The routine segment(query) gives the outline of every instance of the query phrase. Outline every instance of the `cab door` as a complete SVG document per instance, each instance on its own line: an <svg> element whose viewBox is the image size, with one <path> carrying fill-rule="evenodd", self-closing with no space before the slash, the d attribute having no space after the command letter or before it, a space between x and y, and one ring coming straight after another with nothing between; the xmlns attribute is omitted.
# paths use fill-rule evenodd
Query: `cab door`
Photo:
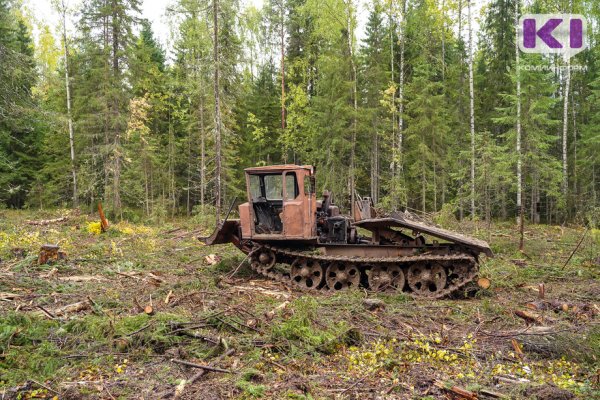
<svg viewBox="0 0 600 400"><path fill-rule="evenodd" d="M283 175L283 209L282 213L283 233L286 238L295 238L297 239L304 238L304 220L305 218L303 185L299 185L299 178L296 171L286 171Z"/></svg>

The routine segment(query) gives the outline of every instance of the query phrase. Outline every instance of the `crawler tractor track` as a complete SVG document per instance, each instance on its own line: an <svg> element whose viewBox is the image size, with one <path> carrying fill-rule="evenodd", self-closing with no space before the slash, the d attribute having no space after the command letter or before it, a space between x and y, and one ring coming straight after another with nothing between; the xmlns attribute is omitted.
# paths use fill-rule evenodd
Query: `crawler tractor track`
<svg viewBox="0 0 600 400"><path fill-rule="evenodd" d="M447 296L463 287L477 276L478 266L476 259L472 256L465 254L431 255L424 254L413 256L377 258L322 255L265 245L255 245L249 254L252 269L264 276L297 289L312 290L341 290L351 287L364 287L375 291L392 290L405 293L415 298L438 299ZM274 268L277 263L289 264L289 270L285 273Z"/></svg>

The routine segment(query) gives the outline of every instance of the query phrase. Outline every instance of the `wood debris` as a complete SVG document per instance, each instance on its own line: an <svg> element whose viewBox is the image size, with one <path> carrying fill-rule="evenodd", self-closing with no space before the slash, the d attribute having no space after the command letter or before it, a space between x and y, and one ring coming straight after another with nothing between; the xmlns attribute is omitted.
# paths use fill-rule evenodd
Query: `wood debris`
<svg viewBox="0 0 600 400"><path fill-rule="evenodd" d="M209 265L214 265L216 264L220 261L220 257L219 257L214 254L210 254L205 257L205 262Z"/></svg>
<svg viewBox="0 0 600 400"><path fill-rule="evenodd" d="M480 277L477 281L478 286L485 290L486 289L487 289L491 286L491 282L488 278Z"/></svg>
<svg viewBox="0 0 600 400"><path fill-rule="evenodd" d="M57 279L61 281L70 282L100 282L107 281L108 279L104 277L100 276L88 275L73 275L75 276L70 276L58 277Z"/></svg>
<svg viewBox="0 0 600 400"><path fill-rule="evenodd" d="M461 388L456 386L452 386L448 387L441 381L438 380L433 384L437 387L446 391L450 392L455 395L462 399L473 400L477 400L478 398L476 393Z"/></svg>
<svg viewBox="0 0 600 400"><path fill-rule="evenodd" d="M38 265L47 264L51 262L54 262L68 258L66 252L60 250L58 245L44 244L41 248L39 253L38 260Z"/></svg>
<svg viewBox="0 0 600 400"><path fill-rule="evenodd" d="M170 290L166 297L164 301L165 304L169 304L169 302L173 294L173 292L174 291Z"/></svg>
<svg viewBox="0 0 600 400"><path fill-rule="evenodd" d="M538 314L532 312L519 310L515 310L514 313L517 316L523 319L529 323L534 323L543 324L543 317Z"/></svg>
<svg viewBox="0 0 600 400"><path fill-rule="evenodd" d="M78 312L89 309L90 308L90 304L88 300L86 300L64 306L58 309L54 310L54 315L58 316L62 316L69 313L73 313Z"/></svg>
<svg viewBox="0 0 600 400"><path fill-rule="evenodd" d="M19 297L21 297L21 295L13 293L5 292L0 292L0 300L3 301L11 301L16 299Z"/></svg>
<svg viewBox="0 0 600 400"><path fill-rule="evenodd" d="M277 298L289 299L290 295L286 292L278 291L267 289L261 287L253 286L247 286L235 285L237 286L232 286L232 290L233 289L243 292L258 292L265 295Z"/></svg>
<svg viewBox="0 0 600 400"><path fill-rule="evenodd" d="M24 221L29 225L38 226L44 226L66 221L68 217L65 216L57 218L44 220L40 220L34 221L36 220L28 220Z"/></svg>

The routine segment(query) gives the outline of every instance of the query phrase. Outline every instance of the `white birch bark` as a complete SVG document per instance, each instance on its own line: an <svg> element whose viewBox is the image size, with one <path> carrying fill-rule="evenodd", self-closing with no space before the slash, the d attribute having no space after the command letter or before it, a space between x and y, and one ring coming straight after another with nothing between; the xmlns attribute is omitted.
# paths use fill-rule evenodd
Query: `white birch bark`
<svg viewBox="0 0 600 400"><path fill-rule="evenodd" d="M216 219L218 224L220 222L221 208L221 175L222 171L221 154L221 122L219 84L219 61L218 32L218 0L212 0L213 12L213 54L214 80L213 84L215 104L214 122L215 126L215 189L214 187L215 197Z"/></svg>
<svg viewBox="0 0 600 400"><path fill-rule="evenodd" d="M66 93L67 113L69 137L70 149L71 168L73 184L73 207L78 208L78 199L77 178L75 162L74 135L74 131L72 118L71 105L70 83L69 68L68 42L66 30L66 14L67 12L64 0L61 0L61 7L60 11L62 19L62 32L65 66L65 83Z"/></svg>
<svg viewBox="0 0 600 400"><path fill-rule="evenodd" d="M568 124L568 110L569 104L570 80L570 62L568 58L566 62L567 64L565 74L565 78L563 98L563 121L562 144L562 192L565 197L567 195L568 187L568 150L567 146Z"/></svg>

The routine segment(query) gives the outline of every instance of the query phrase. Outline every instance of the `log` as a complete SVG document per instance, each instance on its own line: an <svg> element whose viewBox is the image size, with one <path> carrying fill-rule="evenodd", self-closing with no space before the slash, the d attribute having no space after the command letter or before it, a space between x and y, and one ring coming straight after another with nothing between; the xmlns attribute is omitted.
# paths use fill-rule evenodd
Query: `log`
<svg viewBox="0 0 600 400"><path fill-rule="evenodd" d="M439 388L453 393L456 395L469 400L477 400L477 396L476 393L461 388L456 386L447 387L444 383L438 380L433 384Z"/></svg>
<svg viewBox="0 0 600 400"><path fill-rule="evenodd" d="M96 281L100 282L102 281L106 281L107 279L101 276L85 275L81 275L79 276L71 276L59 277L58 280L70 282L85 282Z"/></svg>
<svg viewBox="0 0 600 400"><path fill-rule="evenodd" d="M66 221L68 217L64 216L59 218L44 220L40 220L36 221L28 220L25 222L29 225L38 226L44 226L53 224Z"/></svg>
<svg viewBox="0 0 600 400"><path fill-rule="evenodd" d="M519 317L530 323L539 323L541 324L543 320L542 317L537 314L530 312L520 310L516 310L515 309L514 314Z"/></svg>

